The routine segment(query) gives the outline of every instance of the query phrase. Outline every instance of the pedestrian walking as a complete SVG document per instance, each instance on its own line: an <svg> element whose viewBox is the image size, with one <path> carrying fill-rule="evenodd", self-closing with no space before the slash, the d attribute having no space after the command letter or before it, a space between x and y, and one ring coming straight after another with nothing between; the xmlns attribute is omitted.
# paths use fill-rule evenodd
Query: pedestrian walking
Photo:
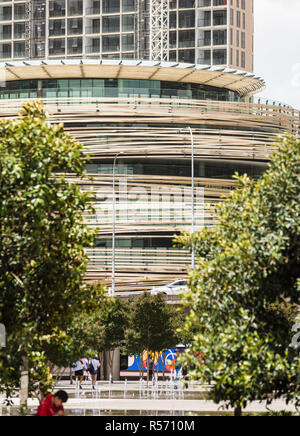
<svg viewBox="0 0 300 436"><path fill-rule="evenodd" d="M75 378L76 384L79 380L79 386L81 390L82 388L82 386L81 386L84 376L84 364L83 359L79 359L81 360L76 361L72 367L72 369L75 375Z"/></svg>
<svg viewBox="0 0 300 436"><path fill-rule="evenodd" d="M81 358L83 365L83 379L84 381L88 381L89 377L89 360L87 358L83 358L82 360Z"/></svg>
<svg viewBox="0 0 300 436"><path fill-rule="evenodd" d="M39 407L37 412L37 416L65 416L64 408L63 403L66 403L68 400L68 395L65 391L61 390L59 391L58 391L54 394L50 394L46 397L44 401L42 401Z"/></svg>
<svg viewBox="0 0 300 436"><path fill-rule="evenodd" d="M150 375L153 379L154 366L154 362L151 354L148 361L149 369L149 377Z"/></svg>
<svg viewBox="0 0 300 436"><path fill-rule="evenodd" d="M94 358L90 359L88 367L90 373L92 378L92 389L95 390L96 380L97 382L97 377L100 366L100 362L97 355L95 355Z"/></svg>

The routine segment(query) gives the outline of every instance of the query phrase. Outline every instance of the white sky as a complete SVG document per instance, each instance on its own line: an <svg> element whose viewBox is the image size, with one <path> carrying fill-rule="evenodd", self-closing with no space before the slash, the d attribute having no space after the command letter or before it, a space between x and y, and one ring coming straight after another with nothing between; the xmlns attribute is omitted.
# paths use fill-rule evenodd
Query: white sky
<svg viewBox="0 0 300 436"><path fill-rule="evenodd" d="M300 109L300 0L254 0L255 14L255 30L254 73L265 79L267 86L266 90L260 95L292 105L297 109Z"/></svg>

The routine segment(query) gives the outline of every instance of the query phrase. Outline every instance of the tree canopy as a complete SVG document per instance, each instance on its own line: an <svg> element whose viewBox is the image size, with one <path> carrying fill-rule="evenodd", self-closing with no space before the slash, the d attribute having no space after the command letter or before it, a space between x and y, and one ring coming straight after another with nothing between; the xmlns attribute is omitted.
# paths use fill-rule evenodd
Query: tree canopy
<svg viewBox="0 0 300 436"><path fill-rule="evenodd" d="M150 352L159 353L166 349L175 346L179 341L179 336L177 329L179 325L179 320L183 318L172 306L167 304L162 294L153 296L146 292L136 300L131 302L128 326L125 331L125 349L128 354L137 354L141 355L145 350L149 359ZM149 370L147 376L149 379Z"/></svg>
<svg viewBox="0 0 300 436"><path fill-rule="evenodd" d="M232 406L238 409L244 407L249 400L271 400L284 396L287 401L299 401L300 352L290 347L294 317L294 308L299 309L300 295L299 285L300 229L300 142L289 134L278 140L278 150L272 157L267 171L257 181L244 176L234 176L240 186L217 209L218 225L214 228L207 228L195 235L182 234L177 241L181 246L191 247L193 243L197 254L197 267L190 275L187 303L192 308L184 327L187 332L194 331L193 346L185 358L193 374L204 383L213 384L211 395L215 402L225 401L227 406Z"/></svg>
<svg viewBox="0 0 300 436"><path fill-rule="evenodd" d="M46 364L48 352L54 359L56 354L55 348L65 342L66 359L71 345L65 333L66 329L80 311L88 309L98 297L99 291L97 287L91 287L84 284L84 277L88 260L84 248L92 245L95 232L88 228L83 218L83 212L89 209L92 197L89 193L83 193L76 184L68 182L67 174L71 173L80 178L85 175L86 159L81 145L64 132L63 125L51 125L41 102L35 101L25 105L17 119L1 119L0 124L0 322L5 325L7 334L6 348L0 350L1 357L0 370L0 388L6 388L8 395L10 390L18 386L19 370L23 357L28 358L32 379L39 378L37 372L45 382L50 377Z"/></svg>

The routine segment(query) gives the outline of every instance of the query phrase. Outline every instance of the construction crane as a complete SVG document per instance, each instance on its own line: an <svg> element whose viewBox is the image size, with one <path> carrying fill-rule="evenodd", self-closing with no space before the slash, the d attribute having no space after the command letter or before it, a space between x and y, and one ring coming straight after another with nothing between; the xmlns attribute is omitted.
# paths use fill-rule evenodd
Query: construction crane
<svg viewBox="0 0 300 436"><path fill-rule="evenodd" d="M169 5L173 0L150 0L150 59L156 61L169 61Z"/></svg>
<svg viewBox="0 0 300 436"><path fill-rule="evenodd" d="M25 7L25 54L26 58L30 59L32 51L31 47L32 35L32 1L30 0L26 0Z"/></svg>

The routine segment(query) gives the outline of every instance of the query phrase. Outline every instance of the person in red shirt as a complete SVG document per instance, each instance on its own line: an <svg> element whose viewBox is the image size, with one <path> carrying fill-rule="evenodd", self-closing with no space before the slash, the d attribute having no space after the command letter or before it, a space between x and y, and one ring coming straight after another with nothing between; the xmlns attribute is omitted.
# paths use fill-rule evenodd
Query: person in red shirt
<svg viewBox="0 0 300 436"><path fill-rule="evenodd" d="M65 415L64 410L63 403L66 403L68 399L68 395L65 391L61 390L54 394L50 394L46 397L44 401L42 401L39 407L37 412L37 416L63 416Z"/></svg>

